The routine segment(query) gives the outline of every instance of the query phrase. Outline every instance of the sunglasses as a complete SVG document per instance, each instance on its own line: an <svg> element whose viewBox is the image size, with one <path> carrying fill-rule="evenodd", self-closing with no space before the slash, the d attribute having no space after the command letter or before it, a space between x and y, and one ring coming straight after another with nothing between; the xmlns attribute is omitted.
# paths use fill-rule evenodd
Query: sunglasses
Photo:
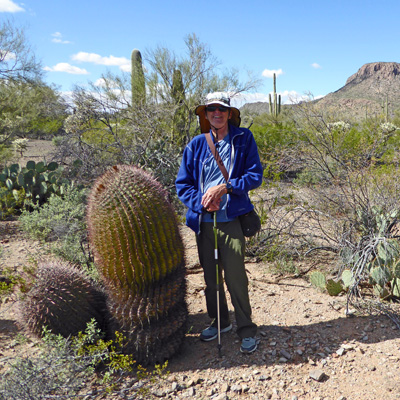
<svg viewBox="0 0 400 400"><path fill-rule="evenodd" d="M207 106L206 109L207 112L214 112L218 109L221 112L226 112L230 109L228 107L222 106Z"/></svg>

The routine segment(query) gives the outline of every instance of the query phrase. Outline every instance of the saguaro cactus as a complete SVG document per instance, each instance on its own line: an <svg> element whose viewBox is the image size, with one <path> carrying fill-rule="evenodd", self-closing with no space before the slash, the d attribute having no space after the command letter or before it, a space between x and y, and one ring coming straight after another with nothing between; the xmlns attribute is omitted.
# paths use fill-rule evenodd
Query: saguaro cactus
<svg viewBox="0 0 400 400"><path fill-rule="evenodd" d="M132 107L139 106L144 104L146 100L146 93L144 71L143 73L142 57L140 51L136 49L134 49L131 54L131 80L132 102Z"/></svg>
<svg viewBox="0 0 400 400"><path fill-rule="evenodd" d="M100 328L105 328L106 312L106 303L105 294L101 288L87 277L83 272L63 261L55 261L47 263L43 263L38 266L37 277L35 284L20 303L19 307L22 321L36 336L41 336L44 325L55 334L60 334L65 337L85 331L87 324L94 318Z"/></svg>
<svg viewBox="0 0 400 400"><path fill-rule="evenodd" d="M186 144L185 139L185 126L187 118L185 111L185 91L182 78L182 74L180 70L174 70L172 87L171 89L171 93L176 109L174 114L173 123L173 138L174 142L183 147Z"/></svg>
<svg viewBox="0 0 400 400"><path fill-rule="evenodd" d="M95 182L89 197L87 218L89 230L89 239L95 255L95 261L103 278L108 298L108 307L113 321L111 332L118 330L126 337L125 351L134 355L135 360L142 364L161 362L175 353L180 346L186 332L187 308L185 300L186 289L184 265L184 250L175 213L165 191L157 181L144 171L134 166L120 165L110 169Z"/></svg>
<svg viewBox="0 0 400 400"><path fill-rule="evenodd" d="M276 75L274 72L273 77L273 103L271 94L269 94L269 106L270 114L276 117L280 114L281 110L281 95L277 96L276 89Z"/></svg>

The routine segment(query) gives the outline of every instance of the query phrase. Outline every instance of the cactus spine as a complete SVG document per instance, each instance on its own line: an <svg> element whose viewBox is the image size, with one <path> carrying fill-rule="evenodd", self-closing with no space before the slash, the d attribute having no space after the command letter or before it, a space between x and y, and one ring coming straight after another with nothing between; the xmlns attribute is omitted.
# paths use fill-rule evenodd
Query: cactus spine
<svg viewBox="0 0 400 400"><path fill-rule="evenodd" d="M108 296L108 305L113 322L110 333L121 331L126 338L125 351L132 354L138 363L145 364L163 361L174 354L180 346L186 332L187 308L185 300L186 289L184 263L184 249L175 213L167 198L167 194L160 184L144 171L134 166L120 165L110 169L95 182L89 197L87 218L89 230L89 239L95 255L95 261L104 282Z"/></svg>
<svg viewBox="0 0 400 400"><path fill-rule="evenodd" d="M41 336L44 325L55 334L59 334L65 337L85 331L87 324L94 318L101 329L105 327L106 304L105 293L81 271L67 263L60 261L55 261L48 263L43 263L38 266L37 277L35 284L26 295L19 305L22 322L37 336Z"/></svg>
<svg viewBox="0 0 400 400"><path fill-rule="evenodd" d="M142 57L140 51L136 49L134 49L131 54L131 80L132 102L132 107L136 107L144 105L146 100L146 95L145 80L142 63Z"/></svg>
<svg viewBox="0 0 400 400"><path fill-rule="evenodd" d="M281 110L281 95L277 95L276 90L276 75L274 72L273 77L273 103L271 94L269 94L269 108L270 114L276 117L280 114Z"/></svg>

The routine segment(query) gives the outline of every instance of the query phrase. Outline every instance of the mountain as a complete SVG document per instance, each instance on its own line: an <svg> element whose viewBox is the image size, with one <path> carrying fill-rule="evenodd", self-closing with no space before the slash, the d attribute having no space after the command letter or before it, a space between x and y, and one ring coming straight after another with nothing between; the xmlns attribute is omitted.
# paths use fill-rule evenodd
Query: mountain
<svg viewBox="0 0 400 400"><path fill-rule="evenodd" d="M386 112L386 100L388 105L388 111L389 117L394 115L394 111L400 108L400 63L390 62L377 62L365 64L354 74L347 79L345 86L335 91L316 101L317 106L323 109L341 113L355 117L361 117L378 115Z"/></svg>
<svg viewBox="0 0 400 400"><path fill-rule="evenodd" d="M314 101L317 108L324 112L328 112L346 118L362 118L369 117L386 113L386 101L388 108L388 113L389 117L393 117L395 111L400 109L400 63L392 62L376 62L365 64L355 73L348 78L344 86L320 99ZM268 103L260 103L245 104L241 109L244 113L259 114L264 112L268 113Z"/></svg>

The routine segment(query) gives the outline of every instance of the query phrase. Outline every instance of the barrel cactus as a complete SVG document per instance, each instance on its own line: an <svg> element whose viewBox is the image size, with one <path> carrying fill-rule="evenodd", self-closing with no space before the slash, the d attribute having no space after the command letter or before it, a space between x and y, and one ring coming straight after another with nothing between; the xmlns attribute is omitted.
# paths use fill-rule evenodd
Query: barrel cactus
<svg viewBox="0 0 400 400"><path fill-rule="evenodd" d="M22 321L32 333L40 337L45 326L55 334L59 334L65 337L85 331L87 324L94 318L100 328L105 329L106 313L106 301L104 291L85 274L80 270L63 261L53 261L47 263L43 263L38 266L36 281L34 285L20 302L19 308Z"/></svg>
<svg viewBox="0 0 400 400"><path fill-rule="evenodd" d="M179 348L185 336L188 311L185 298L186 290L184 255L184 248L174 210L168 199L167 193L162 187L150 174L135 166L121 165L110 169L96 181L89 196L87 217L88 223L90 244L93 250L96 264L103 279L107 294L108 309L111 316L111 334L116 331L121 332L125 338L125 352L132 354L137 362L143 365L161 362L173 355Z"/></svg>

